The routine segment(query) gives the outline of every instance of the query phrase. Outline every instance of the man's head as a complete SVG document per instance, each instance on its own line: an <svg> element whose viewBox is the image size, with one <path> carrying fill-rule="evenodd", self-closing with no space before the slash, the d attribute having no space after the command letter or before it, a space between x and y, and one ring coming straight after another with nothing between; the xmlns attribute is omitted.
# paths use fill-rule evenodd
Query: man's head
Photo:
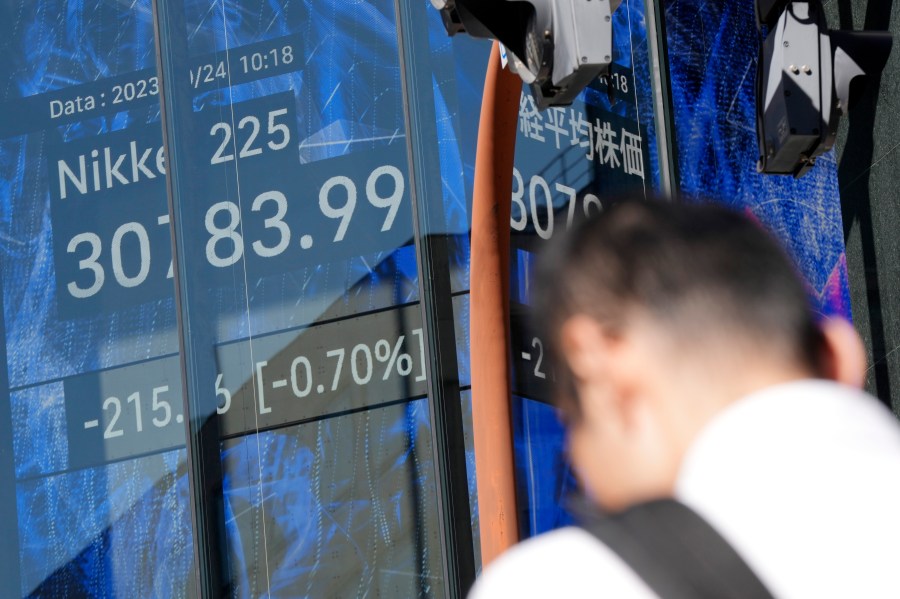
<svg viewBox="0 0 900 599"><path fill-rule="evenodd" d="M729 403L749 393L781 382L812 377L827 377L860 384L864 367L862 348L851 327L843 322L816 323L809 307L806 291L780 247L756 224L722 207L633 201L620 204L602 216L581 222L543 257L535 285L534 312L557 359L560 409L569 429L572 460L587 491L607 509L620 509L636 502L670 494L685 451L705 424Z"/></svg>

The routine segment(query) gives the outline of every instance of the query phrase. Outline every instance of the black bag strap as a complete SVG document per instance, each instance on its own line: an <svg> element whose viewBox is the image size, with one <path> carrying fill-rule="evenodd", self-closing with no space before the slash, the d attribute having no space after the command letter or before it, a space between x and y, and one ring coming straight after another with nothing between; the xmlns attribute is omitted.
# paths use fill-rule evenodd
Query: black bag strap
<svg viewBox="0 0 900 599"><path fill-rule="evenodd" d="M615 515L603 515L584 499L573 502L572 509L582 528L591 533L616 553L663 599L773 599L772 595L736 551L709 523L688 507L674 500L659 500L641 504Z"/></svg>

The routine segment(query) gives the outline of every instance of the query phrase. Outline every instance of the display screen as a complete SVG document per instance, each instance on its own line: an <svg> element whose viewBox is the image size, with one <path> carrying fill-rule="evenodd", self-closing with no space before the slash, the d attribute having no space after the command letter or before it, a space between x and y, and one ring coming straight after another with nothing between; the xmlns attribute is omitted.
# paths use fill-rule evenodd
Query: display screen
<svg viewBox="0 0 900 599"><path fill-rule="evenodd" d="M437 505L426 383L426 343L419 294L395 4L390 0L349 3L339 0L293 3L177 0L167 3L160 41L166 72L172 176L177 272L183 273L180 300L185 322L191 436L215 430L218 447L202 449L204 463L194 465L196 476L215 477L201 484L222 485L225 570L232 596L349 596L368 592L390 596L441 596L443 589ZM216 498L200 504L215 517ZM132 418L123 438L136 430Z"/></svg>
<svg viewBox="0 0 900 599"><path fill-rule="evenodd" d="M193 423L216 423L226 547L209 548L224 556L231 596L343 596L371 591L393 596L439 596L443 589L425 368L426 345L418 289L395 8L390 0L355 3L327 0L304 3L197 1L167 2L163 31L179 31L160 46L171 56L172 72L158 73L151 0L133 2L25 0L0 6L3 51L0 132L0 183L3 187L2 276L7 377L1 390L0 467L12 483L0 492L0 511L15 542L4 547L4 571L22 596L193 596L196 592L185 441ZM160 104L166 84L173 91L166 109L180 128L165 147ZM166 189L173 169L180 174L171 211ZM188 239L173 254L172 227ZM197 353L179 356L179 333ZM185 408L212 404L211 414ZM181 380L185 367L199 378ZM175 306L184 311L179 332Z"/></svg>
<svg viewBox="0 0 900 599"><path fill-rule="evenodd" d="M730 2L726 0L703 3L670 0L665 3L673 102L677 118L675 136L680 174L680 188L687 196L723 202L750 215L770 230L787 249L807 283L813 308L820 314L850 316L851 312L836 160L832 151L823 155L812 170L801 178L760 175L756 169L758 154L756 123L756 76L759 42L752 2ZM727 70L711 65L711 57L719 64L728 64Z"/></svg>
<svg viewBox="0 0 900 599"><path fill-rule="evenodd" d="M0 184L3 188L2 249L0 253L6 381L0 416L9 435L0 435L0 454L11 456L0 493L0 515L10 530L3 547L4 586L11 596L184 596L188 591L193 552L185 459L181 390L163 153L153 27L149 0L134 2L24 0L1 5L0 40L4 58L0 74Z"/></svg>
<svg viewBox="0 0 900 599"><path fill-rule="evenodd" d="M441 596L445 588L427 372L430 323L423 320L415 234L447 236L447 260L425 267L448 270L453 321L459 376L463 415L469 414L469 237L478 114L489 43L448 37L428 0L408 12L423 26L431 51L404 55L430 73L429 120L422 131L406 131L413 103L404 93L396 14L405 14L393 0L277 2L260 0L146 0L14 0L0 4L0 187L0 285L3 291L0 420L0 507L4 580L22 596L197 596L194 554L218 556L230 596ZM522 91L511 201L514 425L522 527L526 536L565 524L564 497L574 483L565 465L563 432L551 409L552 379L542 340L529 332L531 273L537 252L579 217L605 210L616 197L648 198L661 184L643 2L624 0L614 15L614 66L568 107L539 112L528 90ZM419 134L440 165L440 202L416 200L442 213L415 220L416 181L408 160L409 134ZM191 526L213 520L222 532L218 546L201 546L210 540ZM466 445L470 492L474 494L474 452ZM186 443L205 443L188 464Z"/></svg>
<svg viewBox="0 0 900 599"><path fill-rule="evenodd" d="M552 381L543 341L530 332L531 273L538 253L550 239L566 231L576 218L599 213L621 198L641 199L653 196L660 187L652 81L643 2L624 0L613 16L613 62L609 75L592 83L571 106L539 111L527 86L521 92L513 175L511 229L512 370L514 435L521 537L527 537L571 522L564 510L565 496L573 489L574 481L565 465L564 433L552 406ZM471 355L469 328L469 260L468 219L471 213L477 131L476 115L480 110L489 42L457 36L449 41L437 13L429 21L442 180L449 232L458 232L451 267L454 289L453 308L461 386L471 385L470 364L479 357ZM474 455L469 455L470 488L474 489ZM468 415L470 399L467 392L465 403Z"/></svg>
<svg viewBox="0 0 900 599"><path fill-rule="evenodd" d="M660 184L649 64L642 2L624 2L615 17L616 53L609 77L594 82L571 106L540 112L526 88L520 98L517 147L511 202L513 330L513 389L520 396L514 403L517 481L529 481L519 487L520 517L524 537L568 523L562 502L574 483L565 468L538 469L532 459L540 455L540 464L565 464L563 431L548 403L552 399L551 382L547 377L547 363L528 328L531 270L536 254L548 240L565 231L576 218L601 211L623 192L639 198L649 197ZM426 235L447 236L451 294L449 300L452 305L452 333L455 337L458 385L461 389L465 440L471 441L471 361L469 326L469 237L478 122L490 42L459 35L449 39L438 12L423 0L421 9L409 8L420 44L411 49L419 68L433 84L427 92L416 91L421 104L410 109L418 114L434 114L434 123L427 122L418 134L426 140L425 150L438 153L425 159L429 183L440 171L440 203L429 198L429 211L437 204L440 216L428 215ZM478 562L478 522L474 449L466 444L466 460L476 558Z"/></svg>
<svg viewBox="0 0 900 599"><path fill-rule="evenodd" d="M593 82L571 106L538 111L529 91L522 91L512 191L511 314L511 343L514 440L521 537L529 537L573 522L565 506L576 485L565 452L565 433L553 407L553 375L543 340L533 333L532 321L541 316L530 309L531 274L538 256L549 240L565 232L576 219L598 214L618 201L635 201L655 197L661 187L649 51L643 2L624 0L613 15L613 63L608 75Z"/></svg>

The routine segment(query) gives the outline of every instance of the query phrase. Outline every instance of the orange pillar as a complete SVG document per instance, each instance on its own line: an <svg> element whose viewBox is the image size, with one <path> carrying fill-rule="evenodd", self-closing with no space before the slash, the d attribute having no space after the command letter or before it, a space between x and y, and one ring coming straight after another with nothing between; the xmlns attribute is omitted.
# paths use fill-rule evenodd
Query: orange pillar
<svg viewBox="0 0 900 599"><path fill-rule="evenodd" d="M518 540L518 530L514 475L513 441L510 402L510 326L509 301L510 223L512 175L519 105L522 83L520 78L507 69L501 69L499 47L495 41L487 71L478 139L472 213L470 322L473 422L482 558L485 566Z"/></svg>

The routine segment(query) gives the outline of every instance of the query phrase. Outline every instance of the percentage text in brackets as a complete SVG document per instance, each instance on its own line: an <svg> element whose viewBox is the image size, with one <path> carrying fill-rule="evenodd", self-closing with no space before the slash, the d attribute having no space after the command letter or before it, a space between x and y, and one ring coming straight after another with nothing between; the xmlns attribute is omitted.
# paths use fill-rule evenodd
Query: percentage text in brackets
<svg viewBox="0 0 900 599"><path fill-rule="evenodd" d="M382 380L387 381L395 369L400 376L408 376L412 371L412 357L407 353L401 353L401 349L405 341L405 336L400 336L392 350L389 340L384 339L380 340L375 344L375 356L378 361L387 364Z"/></svg>
<svg viewBox="0 0 900 599"><path fill-rule="evenodd" d="M255 353L266 358L248 363L249 341L225 344L216 349L218 372L214 387L219 401L220 435L229 436L259 429L291 424L406 398L412 399L425 396L427 375L425 336L421 325L420 305L412 304L392 310L311 326L301 330L283 332L253 340ZM248 419L244 416L255 412L255 417Z"/></svg>

